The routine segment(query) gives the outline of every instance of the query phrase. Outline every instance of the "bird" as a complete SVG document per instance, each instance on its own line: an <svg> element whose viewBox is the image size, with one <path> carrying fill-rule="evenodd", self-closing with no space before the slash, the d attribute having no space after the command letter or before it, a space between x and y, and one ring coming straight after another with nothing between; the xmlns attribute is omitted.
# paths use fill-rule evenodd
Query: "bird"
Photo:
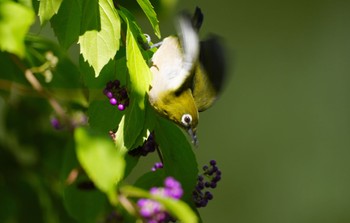
<svg viewBox="0 0 350 223"><path fill-rule="evenodd" d="M172 35L163 39L158 48L151 58L151 64L150 68L153 78L148 95L149 101L154 110L162 116L170 120L188 132L193 142L196 146L198 142L196 133L199 117L199 113L208 109L214 103L222 89L226 73L226 56L221 37L212 34L209 38L201 41L198 34L202 24L204 16L200 8L196 7L193 17L184 12L180 14L177 20L177 35Z"/></svg>

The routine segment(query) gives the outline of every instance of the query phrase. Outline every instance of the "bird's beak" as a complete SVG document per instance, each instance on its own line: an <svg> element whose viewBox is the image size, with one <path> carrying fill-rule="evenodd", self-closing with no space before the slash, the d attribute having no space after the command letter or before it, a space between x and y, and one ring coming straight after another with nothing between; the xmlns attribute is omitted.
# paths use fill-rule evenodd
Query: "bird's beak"
<svg viewBox="0 0 350 223"><path fill-rule="evenodd" d="M198 142L196 134L196 130L195 130L190 127L189 129L188 127L188 131L187 129L189 136L190 134L191 140L192 138L192 143L196 146L198 146Z"/></svg>

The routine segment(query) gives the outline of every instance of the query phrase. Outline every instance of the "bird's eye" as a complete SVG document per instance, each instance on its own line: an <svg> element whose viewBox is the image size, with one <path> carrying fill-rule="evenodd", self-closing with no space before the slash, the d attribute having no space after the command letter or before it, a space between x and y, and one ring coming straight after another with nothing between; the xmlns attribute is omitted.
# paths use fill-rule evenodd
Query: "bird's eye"
<svg viewBox="0 0 350 223"><path fill-rule="evenodd" d="M184 126L189 126L192 122L192 116L189 114L184 114L182 117L181 121Z"/></svg>

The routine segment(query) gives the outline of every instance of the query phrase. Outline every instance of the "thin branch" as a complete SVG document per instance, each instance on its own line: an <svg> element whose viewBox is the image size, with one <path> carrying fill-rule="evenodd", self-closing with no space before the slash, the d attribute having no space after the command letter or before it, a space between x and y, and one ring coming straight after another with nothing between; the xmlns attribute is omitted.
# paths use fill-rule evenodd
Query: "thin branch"
<svg viewBox="0 0 350 223"><path fill-rule="evenodd" d="M66 122L69 123L69 119L66 114L65 110L63 108L59 103L48 91L43 88L41 84L35 76L31 69L25 67L25 66L16 56L12 55L11 54L11 58L16 65L23 71L25 76L28 81L37 92L45 98L46 98L53 109L60 118Z"/></svg>

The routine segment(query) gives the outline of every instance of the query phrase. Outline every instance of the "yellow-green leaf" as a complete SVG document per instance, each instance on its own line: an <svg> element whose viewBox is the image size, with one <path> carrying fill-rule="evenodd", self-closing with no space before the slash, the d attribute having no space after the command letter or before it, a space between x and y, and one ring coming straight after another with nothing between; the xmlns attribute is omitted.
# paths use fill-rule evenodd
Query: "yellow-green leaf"
<svg viewBox="0 0 350 223"><path fill-rule="evenodd" d="M29 27L33 24L34 20L34 13L31 9L24 6L20 4L10 1L0 2L0 50L9 52L15 54L20 57L24 57L25 49L24 39Z"/></svg>
<svg viewBox="0 0 350 223"><path fill-rule="evenodd" d="M139 33L137 27L129 19L123 12L123 8L122 11L119 11L121 15L127 24L126 43L126 52L127 66L129 73L129 78L128 89L130 93L130 104L126 111L125 117L125 121L123 130L119 126L117 136L121 130L123 132L123 146L130 150L145 126L145 118L147 98L146 95L148 91L150 85L151 77L151 73L149 68L145 60L142 55L141 51L138 44L136 40Z"/></svg>
<svg viewBox="0 0 350 223"><path fill-rule="evenodd" d="M118 182L122 179L124 172L125 166L125 162L123 157L124 153L116 149L111 139L105 137L107 136L102 136L83 128L79 128L75 130L75 135L77 157L80 163L92 181L93 181L97 188L106 193L112 203L117 202L116 186Z"/></svg>
<svg viewBox="0 0 350 223"><path fill-rule="evenodd" d="M39 11L39 16L41 24L42 24L46 21L50 20L53 15L57 14L58 11L62 2L62 0L40 0Z"/></svg>
<svg viewBox="0 0 350 223"><path fill-rule="evenodd" d="M112 0L99 0L99 6L101 29L99 30L93 30L87 31L79 37L80 51L84 58L93 68L95 72L95 76L97 77L104 66L114 57L120 46L119 42L120 38L120 19L114 7Z"/></svg>

